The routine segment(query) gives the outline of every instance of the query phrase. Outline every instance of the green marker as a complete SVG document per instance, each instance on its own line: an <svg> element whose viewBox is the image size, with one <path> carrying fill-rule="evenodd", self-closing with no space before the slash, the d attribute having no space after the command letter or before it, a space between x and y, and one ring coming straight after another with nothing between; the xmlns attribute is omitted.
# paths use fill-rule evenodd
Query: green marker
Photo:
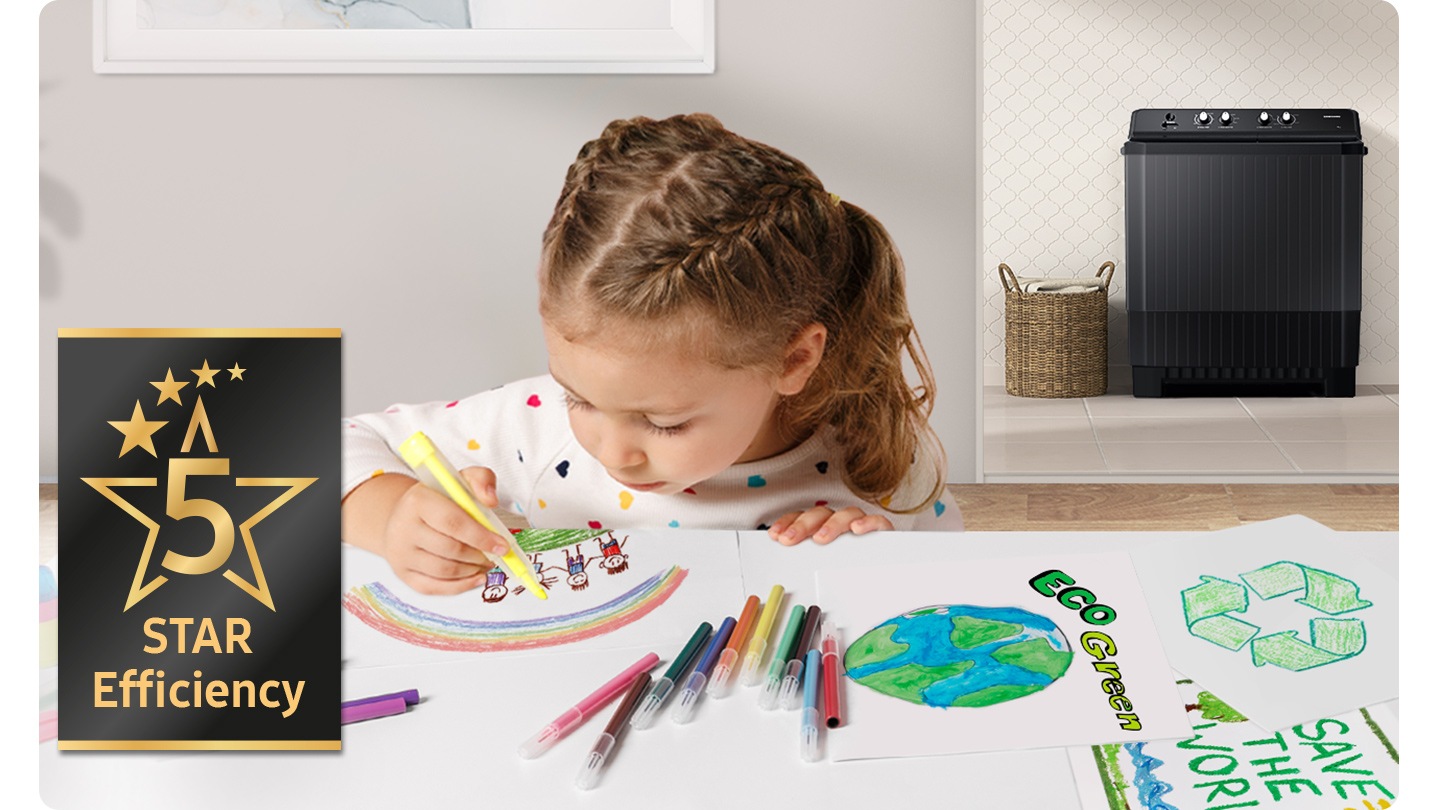
<svg viewBox="0 0 1440 810"><path fill-rule="evenodd" d="M767 675L764 691L760 695L759 704L763 710L772 710L777 708L781 685L787 663L798 640L806 615L806 606L796 604L792 609Z"/></svg>
<svg viewBox="0 0 1440 810"><path fill-rule="evenodd" d="M696 657L712 631L712 625L707 622L702 622L680 653L674 660L663 676L657 681L642 705L635 713L630 722L633 729L642 730L652 725L654 717L665 701L677 680L682 676L692 660Z"/></svg>

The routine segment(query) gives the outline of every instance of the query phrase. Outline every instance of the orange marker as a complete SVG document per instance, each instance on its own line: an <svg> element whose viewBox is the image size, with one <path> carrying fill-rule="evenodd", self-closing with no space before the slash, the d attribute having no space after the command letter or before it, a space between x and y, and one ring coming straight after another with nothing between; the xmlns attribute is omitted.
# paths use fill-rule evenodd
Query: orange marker
<svg viewBox="0 0 1440 810"><path fill-rule="evenodd" d="M752 595L747 598L734 631L720 657L708 687L708 694L715 699L721 699L728 695L730 684L730 678L742 647L745 643L756 621L760 607L759 596Z"/></svg>

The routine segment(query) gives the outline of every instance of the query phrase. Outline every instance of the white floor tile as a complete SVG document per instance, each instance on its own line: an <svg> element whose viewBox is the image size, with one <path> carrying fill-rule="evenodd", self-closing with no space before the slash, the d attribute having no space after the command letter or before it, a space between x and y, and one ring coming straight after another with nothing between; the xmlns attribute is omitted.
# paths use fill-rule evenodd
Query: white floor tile
<svg viewBox="0 0 1440 810"><path fill-rule="evenodd" d="M1372 442L1376 441L1397 442L1399 438L1399 417L1397 412L1390 416L1310 416L1306 417L1284 416L1262 416L1257 419L1260 425L1276 442Z"/></svg>
<svg viewBox="0 0 1440 810"><path fill-rule="evenodd" d="M986 439L1012 443L1035 443L1040 442L1063 443L1087 442L1093 444L1096 440L1089 420L1083 416L1062 418L1041 417L1019 418L996 416L991 415L984 422L984 434Z"/></svg>
<svg viewBox="0 0 1440 810"><path fill-rule="evenodd" d="M1097 417L1093 419L1096 434L1102 445L1114 442L1269 442L1269 438L1249 416L1235 417L1228 416L1183 418L1167 417Z"/></svg>
<svg viewBox="0 0 1440 810"><path fill-rule="evenodd" d="M1005 394L1003 388L997 390L987 387L982 404L986 417L1031 418L1041 418L1086 417L1084 400L1078 398L1052 399L1016 397Z"/></svg>
<svg viewBox="0 0 1440 810"><path fill-rule="evenodd" d="M1371 387L1357 387L1357 395L1353 398L1300 397L1295 398L1275 397L1242 397L1241 402L1258 418L1269 416L1386 416L1398 414L1398 404Z"/></svg>
<svg viewBox="0 0 1440 810"><path fill-rule="evenodd" d="M1153 472L1176 473L1194 472L1215 473L1268 472L1294 472L1296 468L1288 462L1275 445L1261 442L1219 442L1197 443L1167 442L1132 443L1106 443L1101 444L1107 465L1112 472Z"/></svg>
<svg viewBox="0 0 1440 810"><path fill-rule="evenodd" d="M1048 472L1104 472L1106 468L1097 444L1069 443L1042 444L1001 442L987 440L984 444L984 470L990 474Z"/></svg>
<svg viewBox="0 0 1440 810"><path fill-rule="evenodd" d="M1361 472L1398 474L1398 442L1286 442L1279 445L1303 472Z"/></svg>
<svg viewBox="0 0 1440 810"><path fill-rule="evenodd" d="M1383 394L1389 395L1399 393L1399 385L1375 385L1373 387Z"/></svg>
<svg viewBox="0 0 1440 810"><path fill-rule="evenodd" d="M1243 418L1249 416L1236 398L1226 397L1137 398L1131 395L1112 395L1084 400L1092 417L1148 417L1161 418L1228 417Z"/></svg>

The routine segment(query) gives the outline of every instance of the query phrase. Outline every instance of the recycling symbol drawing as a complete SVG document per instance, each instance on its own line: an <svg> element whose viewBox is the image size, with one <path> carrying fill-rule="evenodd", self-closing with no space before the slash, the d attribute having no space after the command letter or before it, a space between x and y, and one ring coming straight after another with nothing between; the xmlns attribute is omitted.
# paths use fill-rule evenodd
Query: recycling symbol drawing
<svg viewBox="0 0 1440 810"><path fill-rule="evenodd" d="M1200 584L1181 591L1186 626L1191 635L1236 653L1248 646L1255 667L1270 665L1292 671L1304 671L1358 656L1366 646L1366 633L1363 621L1357 618L1331 618L1367 609L1373 603L1360 598L1358 584L1340 575L1288 561L1279 561L1239 575L1244 584L1202 574ZM1309 621L1309 639L1302 638L1299 630L1291 629L1263 634L1261 628L1234 615L1247 612L1252 591L1261 601L1299 593L1294 602L1322 614Z"/></svg>

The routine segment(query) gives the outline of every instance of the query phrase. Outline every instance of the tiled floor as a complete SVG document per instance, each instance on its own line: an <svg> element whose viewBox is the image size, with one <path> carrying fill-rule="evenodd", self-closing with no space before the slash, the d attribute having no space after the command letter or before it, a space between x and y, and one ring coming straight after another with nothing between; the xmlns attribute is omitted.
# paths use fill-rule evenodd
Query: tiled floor
<svg viewBox="0 0 1440 810"><path fill-rule="evenodd" d="M1205 481L1298 483L1319 482L1393 483L1398 481L1399 387L1360 385L1354 399L1242 397L1140 399L1115 387L1103 397L1080 399L1033 399L1008 396L1002 386L986 386L984 393L984 466L986 482L1063 481Z"/></svg>

